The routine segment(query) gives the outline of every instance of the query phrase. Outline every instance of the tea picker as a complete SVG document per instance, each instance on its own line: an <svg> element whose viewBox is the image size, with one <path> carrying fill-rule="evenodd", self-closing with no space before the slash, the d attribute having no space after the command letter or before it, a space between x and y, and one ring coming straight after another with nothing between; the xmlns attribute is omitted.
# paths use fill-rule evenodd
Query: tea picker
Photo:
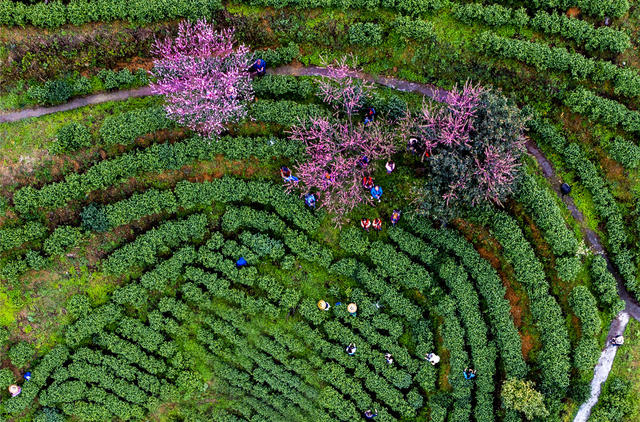
<svg viewBox="0 0 640 422"><path fill-rule="evenodd" d="M383 193L383 191L381 187L380 186L376 186L371 189L371 195L372 199L377 199L379 203L380 201L380 199Z"/></svg>
<svg viewBox="0 0 640 422"><path fill-rule="evenodd" d="M364 176L363 179L362 184L365 189L369 190L373 188L374 187L374 183L372 177L368 176Z"/></svg>
<svg viewBox="0 0 640 422"><path fill-rule="evenodd" d="M360 223L362 228L366 231L368 232L370 227L371 227L371 221L367 218L363 218Z"/></svg>
<svg viewBox="0 0 640 422"><path fill-rule="evenodd" d="M317 305L320 310L327 311L330 309L330 304L323 300L319 300L317 304Z"/></svg>
<svg viewBox="0 0 640 422"><path fill-rule="evenodd" d="M622 335L618 335L614 337L613 337L610 342L612 346L618 346L618 347L624 344L624 338Z"/></svg>
<svg viewBox="0 0 640 422"><path fill-rule="evenodd" d="M393 210L391 217L391 222L394 227L398 222L399 221L401 212L398 210Z"/></svg>
<svg viewBox="0 0 640 422"><path fill-rule="evenodd" d="M475 370L470 368L466 368L463 372L464 378L467 380L471 380L475 378L476 378L476 372Z"/></svg>
<svg viewBox="0 0 640 422"><path fill-rule="evenodd" d="M433 353L428 353L425 357L426 361L427 359L434 367L440 361L440 357L437 354Z"/></svg>
<svg viewBox="0 0 640 422"><path fill-rule="evenodd" d="M376 409L373 411L371 411L370 409L364 412L365 419L370 420L378 416L377 409Z"/></svg>
<svg viewBox="0 0 640 422"><path fill-rule="evenodd" d="M248 264L245 258L244 257L240 257L236 262L237 269L247 265Z"/></svg>
<svg viewBox="0 0 640 422"><path fill-rule="evenodd" d="M252 63L252 66L247 70L250 72L254 72L259 76L264 76L266 72L266 63L263 59L259 58Z"/></svg>
<svg viewBox="0 0 640 422"><path fill-rule="evenodd" d="M347 306L347 310L350 314L352 316L357 316L357 305L354 303L349 303Z"/></svg>
<svg viewBox="0 0 640 422"><path fill-rule="evenodd" d="M311 208L315 208L316 203L316 199L314 195L312 194L308 194L306 195L305 196L305 204Z"/></svg>
<svg viewBox="0 0 640 422"><path fill-rule="evenodd" d="M346 349L346 353L347 352L349 356L354 356L356 352L357 349L354 343L350 343Z"/></svg>
<svg viewBox="0 0 640 422"><path fill-rule="evenodd" d="M373 228L378 231L380 231L382 227L382 222L380 218L375 218L372 223Z"/></svg>

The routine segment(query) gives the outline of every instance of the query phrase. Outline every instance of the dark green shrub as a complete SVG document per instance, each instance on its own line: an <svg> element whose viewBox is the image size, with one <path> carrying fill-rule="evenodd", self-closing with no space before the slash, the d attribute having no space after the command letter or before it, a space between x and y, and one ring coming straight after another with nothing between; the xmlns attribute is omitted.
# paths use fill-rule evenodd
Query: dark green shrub
<svg viewBox="0 0 640 422"><path fill-rule="evenodd" d="M34 418L34 422L64 422L65 418L56 409L48 407L43 407L39 412Z"/></svg>
<svg viewBox="0 0 640 422"><path fill-rule="evenodd" d="M92 92L92 85L90 80L86 77L82 76L74 83L73 88L73 95L76 96L86 95Z"/></svg>
<svg viewBox="0 0 640 422"><path fill-rule="evenodd" d="M369 46L375 46L381 44L382 40L382 28L374 23L366 22L364 23L355 23L349 27L348 35L350 44L360 45L368 47Z"/></svg>
<svg viewBox="0 0 640 422"><path fill-rule="evenodd" d="M21 341L10 348L8 354L12 364L18 368L22 368L26 366L33 358L35 353L35 349L29 344L23 341Z"/></svg>
<svg viewBox="0 0 640 422"><path fill-rule="evenodd" d="M65 80L61 79L56 79L58 80L47 81L44 86L47 94L47 103L52 105L66 102L73 94L72 89L69 83Z"/></svg>
<svg viewBox="0 0 640 422"><path fill-rule="evenodd" d="M84 229L99 232L104 232L109 229L109 225L106 212L104 206L91 203L85 207L81 213L82 223Z"/></svg>
<svg viewBox="0 0 640 422"><path fill-rule="evenodd" d="M63 126L58 130L55 142L51 145L50 150L53 154L59 154L74 151L81 148L91 146L91 135L87 127L80 123L76 122L72 122Z"/></svg>

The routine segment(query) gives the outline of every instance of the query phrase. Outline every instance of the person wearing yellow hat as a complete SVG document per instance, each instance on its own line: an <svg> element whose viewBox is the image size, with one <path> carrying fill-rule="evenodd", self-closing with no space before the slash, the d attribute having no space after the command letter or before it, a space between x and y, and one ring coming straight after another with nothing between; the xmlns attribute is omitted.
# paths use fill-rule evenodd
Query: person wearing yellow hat
<svg viewBox="0 0 640 422"><path fill-rule="evenodd" d="M325 301L323 300L319 300L317 304L317 305L320 310L327 311L330 309L330 305Z"/></svg>

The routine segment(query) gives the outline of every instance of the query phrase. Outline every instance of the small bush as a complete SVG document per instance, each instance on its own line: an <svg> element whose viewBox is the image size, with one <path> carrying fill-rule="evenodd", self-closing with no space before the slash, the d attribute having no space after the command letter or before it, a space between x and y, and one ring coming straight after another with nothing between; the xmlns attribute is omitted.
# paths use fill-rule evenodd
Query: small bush
<svg viewBox="0 0 640 422"><path fill-rule="evenodd" d="M432 44L436 41L436 37L433 23L418 19L414 20L409 17L403 16L399 16L394 22L395 31L403 38L412 39L424 43Z"/></svg>
<svg viewBox="0 0 640 422"><path fill-rule="evenodd" d="M50 149L53 154L59 154L74 151L80 148L91 146L91 135L87 127L80 123L73 122L67 124L59 129L57 133L56 140L52 145Z"/></svg>
<svg viewBox="0 0 640 422"><path fill-rule="evenodd" d="M99 232L104 232L109 229L109 225L105 209L102 205L97 205L92 203L85 207L81 213L82 225L84 229Z"/></svg>
<svg viewBox="0 0 640 422"><path fill-rule="evenodd" d="M372 23L366 22L364 23L354 23L349 29L349 40L350 44L366 46L375 46L382 43L382 29L379 25Z"/></svg>
<svg viewBox="0 0 640 422"><path fill-rule="evenodd" d="M565 257L556 259L556 269L559 276L561 280L566 281L571 281L575 279L577 275L581 268L581 263L580 258L576 257Z"/></svg>
<svg viewBox="0 0 640 422"><path fill-rule="evenodd" d="M5 390L12 384L16 381L13 374L10 369L4 368L6 369L0 369L0 390L4 391Z"/></svg>
<svg viewBox="0 0 640 422"><path fill-rule="evenodd" d="M92 85L90 80L86 77L82 76L74 83L73 88L73 95L86 95L92 92Z"/></svg>
<svg viewBox="0 0 640 422"><path fill-rule="evenodd" d="M26 254L26 261L28 266L33 269L38 270L45 268L47 263L46 259L42 255L37 252L33 250L29 250Z"/></svg>
<svg viewBox="0 0 640 422"><path fill-rule="evenodd" d="M87 315L88 315L91 310L91 305L87 296L79 294L75 294L68 301L66 307L67 311L76 319L78 319Z"/></svg>
<svg viewBox="0 0 640 422"><path fill-rule="evenodd" d="M10 348L8 355L13 365L19 368L25 367L31 360L34 356L35 350L31 345L23 341L21 341L15 345Z"/></svg>
<svg viewBox="0 0 640 422"><path fill-rule="evenodd" d="M65 252L70 248L76 245L81 236L81 232L79 228L68 226L59 226L54 231L50 236L50 237L45 240L43 250L51 256L61 254Z"/></svg>

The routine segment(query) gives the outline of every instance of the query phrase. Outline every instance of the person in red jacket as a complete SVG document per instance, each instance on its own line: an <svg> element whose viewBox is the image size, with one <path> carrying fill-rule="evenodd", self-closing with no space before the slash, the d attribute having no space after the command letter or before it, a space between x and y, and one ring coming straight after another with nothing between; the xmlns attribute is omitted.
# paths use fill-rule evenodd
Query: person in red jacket
<svg viewBox="0 0 640 422"><path fill-rule="evenodd" d="M378 231L380 231L382 227L382 222L380 218L375 218L372 223L373 228Z"/></svg>
<svg viewBox="0 0 640 422"><path fill-rule="evenodd" d="M361 220L361 227L367 231L369 231L369 229L371 226L371 222L368 218L364 218L362 219Z"/></svg>
<svg viewBox="0 0 640 422"><path fill-rule="evenodd" d="M369 190L374 187L374 183L372 177L365 176L363 179L362 184L365 189Z"/></svg>

